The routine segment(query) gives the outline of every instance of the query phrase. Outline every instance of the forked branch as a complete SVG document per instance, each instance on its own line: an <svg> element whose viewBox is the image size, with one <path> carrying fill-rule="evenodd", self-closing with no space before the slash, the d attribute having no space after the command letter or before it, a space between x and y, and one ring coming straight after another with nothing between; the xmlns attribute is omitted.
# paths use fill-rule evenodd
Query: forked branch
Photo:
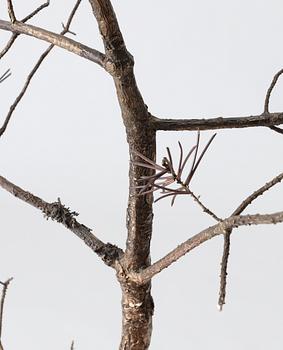
<svg viewBox="0 0 283 350"><path fill-rule="evenodd" d="M16 108L24 96L29 86L32 79L38 70L40 66L44 60L53 48L54 46L52 43L44 52L40 57L35 65L29 74L23 87L19 94L16 98L14 102L10 107L6 117L2 126L0 129L0 137L4 134L14 112ZM71 12L67 21L67 23L64 27L60 34L62 36L69 32L70 26L74 17L75 14L81 2L81 0L77 0L74 7ZM39 8L34 12L34 13L38 12ZM40 8L42 9L43 4Z"/></svg>
<svg viewBox="0 0 283 350"><path fill-rule="evenodd" d="M215 225L204 230L185 241L165 256L147 268L144 269L138 273L131 273L130 278L135 282L141 284L146 283L163 270L168 267L190 251L212 238L224 233L226 231L242 226L269 224L275 224L283 222L283 211L274 213L262 215L258 214L252 215L232 216Z"/></svg>
<svg viewBox="0 0 283 350"><path fill-rule="evenodd" d="M20 21L20 22L25 23L39 13L40 11L49 6L50 2L49 0L47 1L38 7L33 11L21 20ZM0 53L0 59L4 57L4 56L9 50L12 46L19 35L20 34L17 34L13 33L11 37L5 47L4 47Z"/></svg>
<svg viewBox="0 0 283 350"><path fill-rule="evenodd" d="M224 239L223 254L221 263L220 284L219 296L218 303L220 311L222 310L225 303L226 294L227 278L228 259L229 259L230 252L231 236L232 230L228 230L222 234L224 234ZM255 200L262 195L271 188L282 181L283 177L283 173L281 173L263 186L254 192L243 201L234 211L231 216L239 215Z"/></svg>

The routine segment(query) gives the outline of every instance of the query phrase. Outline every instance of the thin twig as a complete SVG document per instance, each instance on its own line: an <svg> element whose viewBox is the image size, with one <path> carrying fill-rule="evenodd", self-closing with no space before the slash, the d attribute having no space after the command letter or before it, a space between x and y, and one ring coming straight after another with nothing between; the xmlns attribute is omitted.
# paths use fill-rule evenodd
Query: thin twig
<svg viewBox="0 0 283 350"><path fill-rule="evenodd" d="M221 264L220 281L219 295L218 304L221 312L225 303L226 294L228 261L230 252L231 240L231 236L232 230L227 230L224 234L224 239L223 252ZM254 192L249 196L236 208L232 214L232 216L236 216L241 214L251 203L265 192L283 180L283 173L281 173L263 186Z"/></svg>
<svg viewBox="0 0 283 350"><path fill-rule="evenodd" d="M13 114L13 113L25 94L29 86L32 79L42 63L47 56L53 48L54 46L52 43L44 52L40 57L31 71L28 75L25 83L22 89L19 94L16 98L14 102L10 107L9 111L0 130L0 137L3 135L8 125ZM65 35L69 30L71 23L76 12L81 2L81 0L77 0L75 5L69 17L66 25L60 34Z"/></svg>
<svg viewBox="0 0 283 350"><path fill-rule="evenodd" d="M193 198L196 203L198 203L198 204L203 210L203 211L209 215L214 219L219 222L221 222L223 219L220 218L208 208L200 201L199 196L196 196L190 189L190 194Z"/></svg>
<svg viewBox="0 0 283 350"><path fill-rule="evenodd" d="M40 11L49 6L50 2L49 0L47 1L38 7L32 12L21 20L21 22L25 23L26 22L39 13Z"/></svg>
<svg viewBox="0 0 283 350"><path fill-rule="evenodd" d="M16 17L14 11L12 0L7 0L8 12L11 22L14 23L16 22Z"/></svg>
<svg viewBox="0 0 283 350"><path fill-rule="evenodd" d="M20 21L20 22L25 23L39 13L40 11L49 6L50 2L51 1L46 1L45 3L41 5L28 15L21 20ZM0 59L4 57L4 56L9 50L12 46L19 35L20 34L15 33L14 32L6 45L2 50L0 53Z"/></svg>
<svg viewBox="0 0 283 350"><path fill-rule="evenodd" d="M274 131L278 133L283 134L283 130L281 128L274 126L270 126L269 128Z"/></svg>
<svg viewBox="0 0 283 350"><path fill-rule="evenodd" d="M70 350L75 350L74 345L74 341L72 341Z"/></svg>
<svg viewBox="0 0 283 350"><path fill-rule="evenodd" d="M18 34L13 33L11 37L5 47L4 47L0 53L0 59L2 59L6 53L7 53L14 43L18 36Z"/></svg>
<svg viewBox="0 0 283 350"><path fill-rule="evenodd" d="M4 71L4 73L0 78L0 83L1 83L5 80L11 76L11 72L9 68L5 73Z"/></svg>
<svg viewBox="0 0 283 350"><path fill-rule="evenodd" d="M9 278L8 280L4 282L0 282L3 287L2 290L2 292L0 304L0 337L1 347L2 345L2 337L3 321L4 307L5 299L8 287L13 278Z"/></svg>
<svg viewBox="0 0 283 350"><path fill-rule="evenodd" d="M230 229L224 233L224 242L222 259L221 263L220 280L219 297L218 301L219 311L222 311L225 303L226 296L227 276L228 259L229 259L230 250L231 234L232 230Z"/></svg>
<svg viewBox="0 0 283 350"><path fill-rule="evenodd" d="M269 105L271 94L279 78L282 74L283 73L283 69L282 69L278 71L273 78L273 79L267 91L265 100L264 105L264 113L269 113Z"/></svg>

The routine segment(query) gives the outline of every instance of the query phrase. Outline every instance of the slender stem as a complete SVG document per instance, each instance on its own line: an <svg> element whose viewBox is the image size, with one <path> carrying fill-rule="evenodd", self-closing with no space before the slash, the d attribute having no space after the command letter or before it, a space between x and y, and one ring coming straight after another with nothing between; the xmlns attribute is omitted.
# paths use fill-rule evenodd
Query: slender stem
<svg viewBox="0 0 283 350"><path fill-rule="evenodd" d="M227 129L237 128L260 127L258 126L268 127L283 124L283 113L282 112L278 113L271 113L259 115L243 117L222 117L206 119L160 119L152 116L152 121L153 127L157 130L171 131L198 130L204 130Z"/></svg>
<svg viewBox="0 0 283 350"><path fill-rule="evenodd" d="M12 278L9 278L8 280L4 282L0 282L1 285L2 283L3 289L2 287L2 292L0 304L0 346L1 344L0 349L2 348L3 350L2 342L2 338L3 320L4 310L4 306L7 290L9 285L12 280Z"/></svg>

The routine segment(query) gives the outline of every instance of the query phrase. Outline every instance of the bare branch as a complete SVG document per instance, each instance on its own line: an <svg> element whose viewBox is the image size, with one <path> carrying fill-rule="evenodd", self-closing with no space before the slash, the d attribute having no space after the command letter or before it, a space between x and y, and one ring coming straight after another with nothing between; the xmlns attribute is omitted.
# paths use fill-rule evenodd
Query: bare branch
<svg viewBox="0 0 283 350"><path fill-rule="evenodd" d="M1 176L0 177L0 187L1 187L18 198L32 206L42 211L44 215L47 219L50 218L62 224L82 240L89 247L109 266L113 267L118 259L123 255L123 251L119 248L109 243L104 243L95 236L90 228L78 222L75 217L79 214L75 212L72 212L61 203L59 198L57 202L49 203L34 195L22 189Z"/></svg>
<svg viewBox="0 0 283 350"><path fill-rule="evenodd" d="M224 233L224 239L223 254L221 264L220 283L219 298L218 303L220 311L222 310L225 303L226 292L227 280L227 271L229 255L230 254L231 236L232 230L229 230ZM249 196L236 208L232 214L232 216L240 215L252 202L265 192L274 186L282 181L283 177L283 173L281 173L263 186L254 192Z"/></svg>
<svg viewBox="0 0 283 350"><path fill-rule="evenodd" d="M2 59L12 46L17 38L18 36L18 34L12 34L12 35L5 47L4 47L0 53L0 59Z"/></svg>
<svg viewBox="0 0 283 350"><path fill-rule="evenodd" d="M9 68L5 73L4 71L4 73L0 78L0 83L1 83L11 76L11 72Z"/></svg>
<svg viewBox="0 0 283 350"><path fill-rule="evenodd" d="M209 215L214 219L219 222L220 222L223 220L220 218L207 207L203 204L198 195L197 197L191 190L190 193L190 194L193 198L196 203L201 207L203 211Z"/></svg>
<svg viewBox="0 0 283 350"><path fill-rule="evenodd" d="M267 91L264 106L264 112L265 114L269 113L269 105L271 94L279 78L282 74L283 73L283 69L282 69L278 71L273 78L272 82Z"/></svg>
<svg viewBox="0 0 283 350"><path fill-rule="evenodd" d="M226 296L227 276L228 261L230 252L231 235L232 231L231 229L224 233L224 238L223 253L221 262L220 281L219 296L218 301L219 311L222 311L225 303Z"/></svg>
<svg viewBox="0 0 283 350"><path fill-rule="evenodd" d="M9 123L13 113L15 110L17 106L25 94L28 88L33 77L37 71L44 60L53 48L54 46L52 43L44 52L40 57L35 65L29 74L23 87L19 94L16 98L14 102L10 107L9 111L1 128L0 129L0 137L3 135ZM74 16L81 2L81 0L77 0L75 5L71 12L71 13L67 21L67 23L60 35L64 35L69 32L69 29Z"/></svg>
<svg viewBox="0 0 283 350"><path fill-rule="evenodd" d="M42 40L71 52L84 58L96 63L105 69L110 72L113 67L109 61L108 63L104 54L94 49L80 43L74 40L44 29L34 26L19 22L11 23L0 19L0 29L12 32L16 34L24 34Z"/></svg>
<svg viewBox="0 0 283 350"><path fill-rule="evenodd" d="M14 12L12 0L7 0L8 9L8 13L11 21L13 23L17 22L16 21L15 13Z"/></svg>
<svg viewBox="0 0 283 350"><path fill-rule="evenodd" d="M274 131L278 133L283 134L283 130L281 128L274 126L270 126L269 128Z"/></svg>
<svg viewBox="0 0 283 350"><path fill-rule="evenodd" d="M2 336L3 322L4 306L7 290L9 285L13 278L9 278L7 281L3 282L0 281L0 285L1 284L3 288L2 287L2 292L0 304L0 350L3 350L2 341Z"/></svg>
<svg viewBox="0 0 283 350"><path fill-rule="evenodd" d="M196 130L204 130L227 129L237 128L260 127L258 126L268 127L283 124L283 113L263 113L263 114L254 116L242 117L222 117L206 119L160 119L152 116L152 123L155 130L173 131Z"/></svg>
<svg viewBox="0 0 283 350"><path fill-rule="evenodd" d="M50 2L49 0L47 1L38 7L32 12L21 20L20 22L26 23L24 22L26 22L32 18L45 8L49 6Z"/></svg>
<svg viewBox="0 0 283 350"><path fill-rule="evenodd" d="M258 214L252 215L232 216L215 225L208 228L195 235L184 242L177 247L168 254L150 266L137 273L131 273L130 278L135 282L141 284L147 283L153 277L179 259L190 251L212 238L219 235L228 230L242 226L269 224L275 224L283 222L283 211L274 213L262 215Z"/></svg>
<svg viewBox="0 0 283 350"><path fill-rule="evenodd" d="M46 1L45 3L41 5L28 15L21 20L20 22L26 23L24 22L26 22L37 14L43 9L49 6L50 1ZM0 53L0 59L4 57L4 56L9 50L12 46L19 35L20 34L16 34L14 32L8 42L4 48Z"/></svg>

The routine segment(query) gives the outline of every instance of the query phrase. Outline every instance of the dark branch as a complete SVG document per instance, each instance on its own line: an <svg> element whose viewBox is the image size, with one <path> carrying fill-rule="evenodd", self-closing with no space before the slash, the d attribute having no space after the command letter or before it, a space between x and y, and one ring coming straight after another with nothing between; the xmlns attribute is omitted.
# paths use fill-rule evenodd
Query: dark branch
<svg viewBox="0 0 283 350"><path fill-rule="evenodd" d="M207 119L160 119L152 116L152 123L153 127L157 130L171 131L198 130L203 130L226 129L237 128L260 127L258 126L268 127L283 124L283 113L264 113L264 114L255 116L241 117L231 117L223 118L223 117Z"/></svg>
<svg viewBox="0 0 283 350"><path fill-rule="evenodd" d="M3 320L4 309L4 305L7 291L9 285L12 280L12 278L11 278L4 282L2 282L0 281L1 286L2 284L2 292L0 304L0 350L3 350L2 339Z"/></svg>
<svg viewBox="0 0 283 350"><path fill-rule="evenodd" d="M264 106L264 113L267 114L269 113L269 105L271 94L279 78L282 74L283 73L283 69L281 69L281 70L277 72L273 78L273 79L267 91Z"/></svg>
<svg viewBox="0 0 283 350"><path fill-rule="evenodd" d="M26 23L24 22L26 22L35 16L41 11L45 8L49 6L50 2L49 0L47 1L38 7L32 12L21 20L20 22Z"/></svg>
<svg viewBox="0 0 283 350"><path fill-rule="evenodd" d="M104 243L94 235L91 229L80 223L75 218L78 214L75 212L71 212L70 209L61 204L60 198L57 202L50 203L46 202L40 198L22 189L1 176L0 177L0 187L1 187L18 198L32 206L42 211L44 215L47 219L50 218L62 224L82 240L89 247L109 266L114 267L117 260L123 255L123 251L119 248L109 243Z"/></svg>
<svg viewBox="0 0 283 350"><path fill-rule="evenodd" d="M283 134L283 130L281 128L274 126L270 126L269 128L274 131L278 133Z"/></svg>
<svg viewBox="0 0 283 350"><path fill-rule="evenodd" d="M0 75L0 83L1 83L11 76L11 72L9 68L1 77Z"/></svg>

